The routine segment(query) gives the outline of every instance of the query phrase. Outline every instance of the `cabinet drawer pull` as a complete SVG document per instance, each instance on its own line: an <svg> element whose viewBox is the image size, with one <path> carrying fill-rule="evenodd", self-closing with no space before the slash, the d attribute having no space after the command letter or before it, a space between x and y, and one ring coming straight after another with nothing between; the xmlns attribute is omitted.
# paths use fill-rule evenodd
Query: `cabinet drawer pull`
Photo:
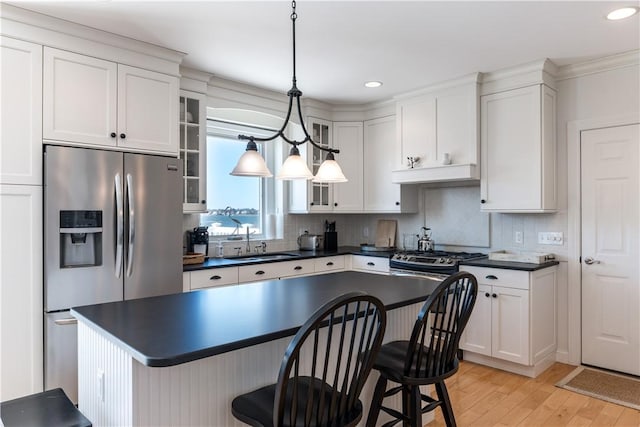
<svg viewBox="0 0 640 427"><path fill-rule="evenodd" d="M487 297L487 298L491 296L490 293L486 292L488 293L485 293L485 297Z"/></svg>
<svg viewBox="0 0 640 427"><path fill-rule="evenodd" d="M327 266L333 266L334 264L334 263L330 261L331 262L327 262L326 265Z"/></svg>
<svg viewBox="0 0 640 427"><path fill-rule="evenodd" d="M497 298L497 294L495 293L493 293L492 296L493 298Z"/></svg>
<svg viewBox="0 0 640 427"><path fill-rule="evenodd" d="M122 133L121 132L120 137L121 139L125 139L126 138L126 134Z"/></svg>
<svg viewBox="0 0 640 427"><path fill-rule="evenodd" d="M375 263L373 262L368 262L367 265L370 266L375 266Z"/></svg>
<svg viewBox="0 0 640 427"><path fill-rule="evenodd" d="M259 270L255 272L255 275L261 275L265 274L265 272L261 270Z"/></svg>
<svg viewBox="0 0 640 427"><path fill-rule="evenodd" d="M488 275L484 278L492 280L496 280L498 279L497 276L493 275Z"/></svg>
<svg viewBox="0 0 640 427"><path fill-rule="evenodd" d="M58 319L54 321L55 324L63 326L66 325L73 325L77 324L77 319L75 318L66 318L62 319Z"/></svg>
<svg viewBox="0 0 640 427"><path fill-rule="evenodd" d="M300 266L296 266L295 265L294 270L300 270L304 267Z"/></svg>
<svg viewBox="0 0 640 427"><path fill-rule="evenodd" d="M211 276L209 280L220 280L222 277L218 275L213 275L215 276Z"/></svg>
<svg viewBox="0 0 640 427"><path fill-rule="evenodd" d="M110 135L111 138L114 138L118 135L114 132L112 132Z"/></svg>

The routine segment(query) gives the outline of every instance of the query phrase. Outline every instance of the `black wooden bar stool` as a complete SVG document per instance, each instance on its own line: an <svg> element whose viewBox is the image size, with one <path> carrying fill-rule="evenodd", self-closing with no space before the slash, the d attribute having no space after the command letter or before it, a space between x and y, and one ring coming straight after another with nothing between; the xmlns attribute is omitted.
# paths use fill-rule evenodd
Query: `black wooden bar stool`
<svg viewBox="0 0 640 427"><path fill-rule="evenodd" d="M407 426L422 427L422 414L441 406L447 426L456 426L455 419L444 380L454 374L458 368L457 350L461 334L468 321L477 296L477 279L469 273L461 272L447 277L427 299L418 316L409 341L395 341L383 345L377 357L374 367L380 373L367 421L367 427L375 426L381 410L392 416L393 420L383 425L391 426L401 421ZM383 398L402 392L403 412L383 406ZM437 399L421 394L419 386L434 384L437 394ZM386 391L387 381L399 384ZM422 402L427 402L426 406L422 407Z"/></svg>
<svg viewBox="0 0 640 427"><path fill-rule="evenodd" d="M277 383L237 397L232 401L232 413L239 420L253 426L354 426L362 417L363 408L359 396L381 345L386 325L386 314L384 306L379 299L361 292L342 295L322 306L298 331L286 350L280 369Z"/></svg>
<svg viewBox="0 0 640 427"><path fill-rule="evenodd" d="M49 427L53 426L60 427L91 427L92 423L78 410L68 398L61 388L51 390L31 395L0 403L0 414L5 427Z"/></svg>

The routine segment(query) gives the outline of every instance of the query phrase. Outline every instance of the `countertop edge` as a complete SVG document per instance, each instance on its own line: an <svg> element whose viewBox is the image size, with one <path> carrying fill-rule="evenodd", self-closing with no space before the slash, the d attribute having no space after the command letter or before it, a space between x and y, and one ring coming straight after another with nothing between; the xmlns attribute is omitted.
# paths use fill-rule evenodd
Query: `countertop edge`
<svg viewBox="0 0 640 427"><path fill-rule="evenodd" d="M467 261L462 261L459 265L504 269L527 271L531 272L561 264L559 261L550 261L540 264L519 262L491 260L487 258L483 258Z"/></svg>

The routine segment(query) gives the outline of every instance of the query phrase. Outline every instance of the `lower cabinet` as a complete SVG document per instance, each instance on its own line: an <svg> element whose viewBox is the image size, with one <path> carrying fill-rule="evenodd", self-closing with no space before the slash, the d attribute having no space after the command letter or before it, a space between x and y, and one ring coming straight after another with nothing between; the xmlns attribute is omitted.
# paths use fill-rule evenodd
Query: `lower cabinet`
<svg viewBox="0 0 640 427"><path fill-rule="evenodd" d="M385 274L389 273L389 258L357 255L351 255L351 269L358 271L364 271L368 272Z"/></svg>
<svg viewBox="0 0 640 427"><path fill-rule="evenodd" d="M0 339L0 400L4 401L43 391L43 288L42 205L43 195L41 186L21 185L0 185L0 233L2 245L0 260Z"/></svg>
<svg viewBox="0 0 640 427"><path fill-rule="evenodd" d="M302 260L288 261L272 263L268 263L244 266L239 267L239 274L238 278L240 283L274 279L278 278L305 275L314 273L314 259L304 259Z"/></svg>
<svg viewBox="0 0 640 427"><path fill-rule="evenodd" d="M190 274L190 289L192 290L212 287L230 285L234 285L238 283L239 272L238 271L238 267L227 267L223 268L210 269L193 271Z"/></svg>
<svg viewBox="0 0 640 427"><path fill-rule="evenodd" d="M314 271L317 273L323 273L333 271L341 271L345 269L345 255L337 255L339 256L323 257L314 259Z"/></svg>
<svg viewBox="0 0 640 427"><path fill-rule="evenodd" d="M479 286L477 300L470 318L460 341L460 348L465 350L465 359L488 364L494 359L535 368L517 372L535 377L539 371L546 369L546 364L555 359L554 353L557 345L556 320L556 266L550 267L535 271L524 271L468 266L461 266L461 270L468 271L477 278ZM474 360L474 355L486 356L486 359ZM510 370L510 365L495 365L503 369Z"/></svg>

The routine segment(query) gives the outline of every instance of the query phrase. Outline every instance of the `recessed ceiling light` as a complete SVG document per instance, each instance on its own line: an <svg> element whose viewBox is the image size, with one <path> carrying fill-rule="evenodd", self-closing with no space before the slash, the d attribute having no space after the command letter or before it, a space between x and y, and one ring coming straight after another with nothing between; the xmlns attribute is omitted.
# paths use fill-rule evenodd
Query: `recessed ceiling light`
<svg viewBox="0 0 640 427"><path fill-rule="evenodd" d="M382 82L378 81L369 81L364 83L364 86L368 88L376 88L382 86Z"/></svg>
<svg viewBox="0 0 640 427"><path fill-rule="evenodd" d="M632 16L638 12L638 8L634 7L624 7L615 10L611 12L607 15L607 19L612 20L618 20L626 18Z"/></svg>

